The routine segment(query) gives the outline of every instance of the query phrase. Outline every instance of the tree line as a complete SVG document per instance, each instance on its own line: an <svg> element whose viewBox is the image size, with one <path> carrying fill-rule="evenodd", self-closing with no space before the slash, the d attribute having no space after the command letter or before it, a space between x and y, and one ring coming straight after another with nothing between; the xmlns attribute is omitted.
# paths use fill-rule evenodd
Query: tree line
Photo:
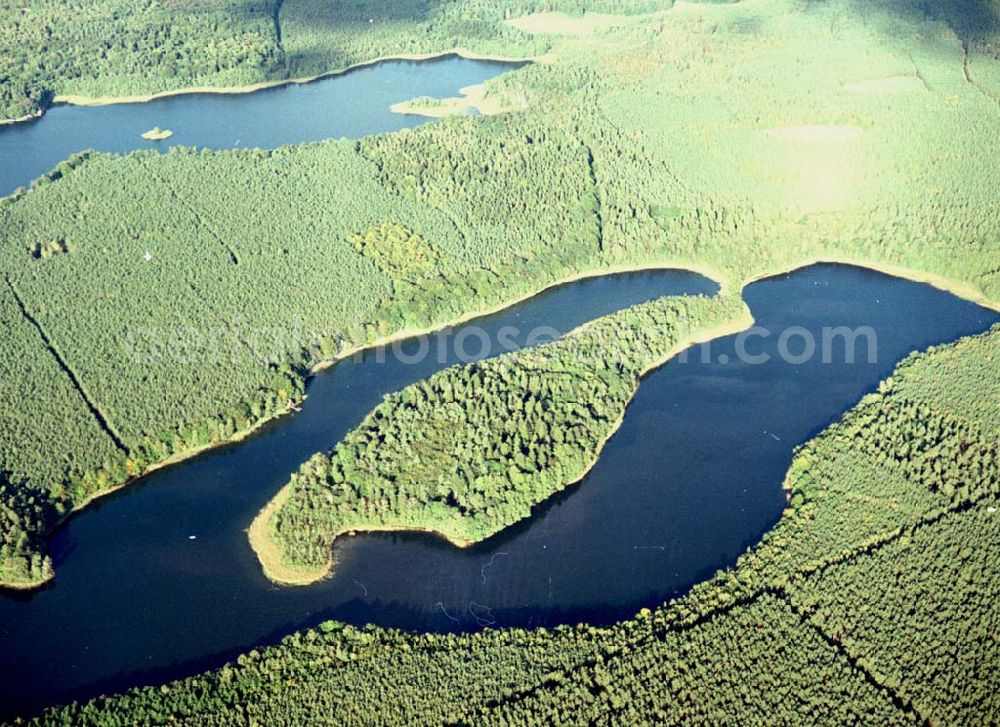
<svg viewBox="0 0 1000 727"><path fill-rule="evenodd" d="M564 626L552 629L486 631L470 634L415 634L370 626L358 628L333 622L287 636L279 646L251 650L223 668L171 683L49 711L39 722L103 725L197 719L202 724L330 719L346 725L374 722L539 724L597 722L789 722L911 724L986 722L996 706L995 600L1000 539L995 523L998 493L987 481L956 502L924 478L909 479L905 469L890 463L880 468L852 453L884 442L889 419L868 427L872 409L890 410L913 400L969 425L979 407L974 400L1000 393L1000 369L988 366L985 377L950 380L943 395L932 373L946 367L967 372L1000 353L1000 325L987 333L912 356L873 394L798 451L788 474L790 508L766 538L741 557L734 569L719 573L684 596L610 627ZM996 443L1000 434L995 425L980 432Z"/></svg>
<svg viewBox="0 0 1000 727"><path fill-rule="evenodd" d="M747 132L743 121L722 116L698 85L719 84L711 63L691 62L706 43L749 43L739 24L714 34L682 13L669 27L645 18L594 47L568 38L560 63L529 66L490 84L491 93L518 97L528 109L494 118L455 118L403 133L277 149L212 152L178 148L167 154L77 155L25 191L0 202L0 261L27 308L84 389L61 405L14 406L0 428L12 444L0 454L0 471L69 507L155 460L240 432L295 400L312 365L407 327L424 327L498 305L578 272L616 265L668 264L712 267L732 282L820 256L841 256L938 272L995 295L1000 284L989 242L1000 234L997 217L979 213L990 202L996 169L978 149L982 138L994 138L993 116L973 114L973 96L959 96L959 118L920 95L875 107L851 100L850 112L868 119L940 118L941 129L920 126L921 145L908 144L904 133L871 145L858 167L872 180L896 169L907 181L866 186L859 206L815 215L774 200L776 184L757 184L736 172L759 162L754 144L732 146L726 134ZM758 82L725 87L740 108L770 117L800 97L780 73L750 64ZM125 450L81 432L91 423L27 436L39 411L86 410L85 398L100 412ZM39 372L51 364L45 347L18 343L11 360L32 361ZM64 449L72 463L57 472L38 462ZM815 113L831 100L819 93L810 99ZM960 170L967 182L941 185ZM775 160L795 157L771 144ZM929 146L939 151L926 158L912 151ZM755 32L767 35L766 15Z"/></svg>
<svg viewBox="0 0 1000 727"><path fill-rule="evenodd" d="M412 527L436 531L458 541L480 541L531 515L531 508L583 476L593 464L603 443L616 429L644 371L661 361L686 338L698 331L739 320L745 309L737 298L666 298L631 307L584 325L555 342L463 366L453 366L390 395L327 454L314 455L291 480L290 492L268 522L269 533L285 565L313 570L329 561L332 541L345 531L390 527Z"/></svg>
<svg viewBox="0 0 1000 727"><path fill-rule="evenodd" d="M483 53L522 57L542 54L552 45L544 38L527 35L503 23L505 19L541 10L559 10L577 14L589 11L637 13L670 6L668 2L607 0L509 0L502 4L473 0L399 0L388 5L375 0L335 3L319 0L213 0L196 4L115 0L70 5L52 0L28 0L9 7L0 20L0 119L15 119L44 110L56 95L136 96L197 86L233 87L320 74L388 55L426 54L464 47Z"/></svg>

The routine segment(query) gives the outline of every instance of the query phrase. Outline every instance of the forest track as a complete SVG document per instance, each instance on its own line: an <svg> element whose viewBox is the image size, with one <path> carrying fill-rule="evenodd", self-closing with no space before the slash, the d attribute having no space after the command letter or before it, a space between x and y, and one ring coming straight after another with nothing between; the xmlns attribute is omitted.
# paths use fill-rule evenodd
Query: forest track
<svg viewBox="0 0 1000 727"><path fill-rule="evenodd" d="M976 81L972 73L970 65L970 52L968 42L963 40L961 44L962 48L963 62L963 74L967 83L971 85L988 99L994 103L1000 105L1000 98L990 92Z"/></svg>
<svg viewBox="0 0 1000 727"><path fill-rule="evenodd" d="M597 227L597 246L599 255L603 255L604 249L604 231L603 208L603 201L601 191L601 187L598 182L596 171L594 154L591 146L584 144L587 154L587 161L589 176L593 189L596 206L595 211Z"/></svg>
<svg viewBox="0 0 1000 727"><path fill-rule="evenodd" d="M806 613L799 608L782 589L778 595L785 604L800 620L803 626L810 628L830 647L840 656L846 660L855 671L861 675L869 685L889 698L895 707L921 724L934 724L928 716L920 713L910 701L885 684L862 663L860 658L851 654L842 642L829 634Z"/></svg>
<svg viewBox="0 0 1000 727"><path fill-rule="evenodd" d="M19 309L22 316L36 331L45 347L68 378L86 406L101 428L111 439L117 448L127 454L129 450L106 416L102 413L94 400L88 395L79 378L58 350L40 322L31 314L9 276L5 274L4 279Z"/></svg>
<svg viewBox="0 0 1000 727"><path fill-rule="evenodd" d="M276 40L279 50L283 51L282 28L281 29L280 14L284 1L285 0L275 0L275 4L273 12L273 18Z"/></svg>
<svg viewBox="0 0 1000 727"><path fill-rule="evenodd" d="M167 189L177 202L189 211L193 215L195 223L209 232L209 233L229 256L230 260L233 265L239 265L239 259L236 253L218 232L209 224L205 220L195 207L181 196L166 178L154 171L149 165L144 163L144 165L151 175Z"/></svg>

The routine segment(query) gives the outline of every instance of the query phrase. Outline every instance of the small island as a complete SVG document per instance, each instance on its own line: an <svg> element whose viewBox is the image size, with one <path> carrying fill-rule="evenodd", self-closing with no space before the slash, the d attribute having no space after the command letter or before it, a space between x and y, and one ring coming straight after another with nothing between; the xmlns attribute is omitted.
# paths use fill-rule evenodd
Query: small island
<svg viewBox="0 0 1000 727"><path fill-rule="evenodd" d="M156 125L155 127L145 132L141 135L143 139L154 141L164 140L170 138L173 134L172 130L162 129Z"/></svg>

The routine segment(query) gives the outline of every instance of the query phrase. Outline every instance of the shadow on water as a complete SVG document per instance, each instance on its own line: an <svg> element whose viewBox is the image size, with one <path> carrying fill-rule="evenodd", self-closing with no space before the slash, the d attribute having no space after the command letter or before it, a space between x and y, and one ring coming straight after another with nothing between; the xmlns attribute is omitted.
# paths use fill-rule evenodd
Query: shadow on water
<svg viewBox="0 0 1000 727"><path fill-rule="evenodd" d="M371 355L345 361L315 377L303 412L277 420L246 440L154 473L124 492L94 504L61 530L52 546L58 561L56 582L29 597L0 599L0 712L25 714L51 704L171 679L213 667L252 647L278 642L284 634L331 619L418 630L453 631L497 627L613 622L685 591L720 568L727 567L777 521L786 501L780 487L795 446L814 435L875 387L908 352L987 329L999 315L933 288L848 266L818 265L750 285L743 294L758 323L771 334L744 341L748 353L769 358L753 365L738 357L739 336L726 336L674 359L644 379L620 428L587 478L535 509L533 517L470 549L457 549L435 537L411 533L360 534L335 545L335 574L309 587L281 588L264 579L244 529L302 461L343 437L386 393L426 377L455 359L404 364L391 355L381 364ZM525 332L542 323L563 332L593 318L663 294L715 293L717 286L697 275L675 271L652 271L585 280L553 290L474 323L492 334L509 324ZM825 326L871 327L877 335L877 360L787 363L778 353L779 334L794 326L818 336Z"/></svg>

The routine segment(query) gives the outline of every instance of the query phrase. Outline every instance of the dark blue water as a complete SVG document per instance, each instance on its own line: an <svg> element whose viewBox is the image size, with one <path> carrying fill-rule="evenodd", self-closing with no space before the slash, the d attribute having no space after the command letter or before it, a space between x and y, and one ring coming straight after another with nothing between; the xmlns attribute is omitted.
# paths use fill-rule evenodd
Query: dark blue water
<svg viewBox="0 0 1000 727"><path fill-rule="evenodd" d="M174 145L214 148L269 148L330 138L355 137L410 128L431 120L424 117L391 113L389 105L419 96L440 98L458 95L459 89L491 78L522 64L469 60L453 56L420 62L387 61L305 84L292 84L245 94L188 94L162 98L146 103L94 107L56 106L38 120L0 127L0 196L8 195L43 174L74 153L90 148L100 151L122 153L145 148L167 149ZM155 142L143 140L140 135L155 126L175 132L171 139Z"/></svg>
<svg viewBox="0 0 1000 727"><path fill-rule="evenodd" d="M36 711L42 706L169 679L218 665L235 654L328 618L440 631L498 626L614 621L677 594L735 559L777 521L785 502L780 487L794 446L810 438L876 386L908 352L986 329L998 315L933 288L850 267L823 265L753 284L744 293L758 323L773 334L747 340L747 352L768 360L757 365L740 361L735 335L664 366L644 380L619 432L609 442L598 464L583 482L538 508L535 517L474 548L459 550L429 536L381 533L343 540L338 546L335 576L308 588L277 588L265 580L243 530L309 455L328 448L380 401L382 393L401 388L457 360L452 337L435 336L429 348L447 353L415 364L369 354L340 364L313 380L303 411L273 423L247 440L153 474L133 486L94 504L59 531L52 544L56 581L34 594L0 595L0 716ZM56 107L36 122L0 128L0 194L7 194L84 148L116 152L178 144L217 148L276 146L333 137L351 137L414 126L424 119L389 113L388 105L416 96L450 96L513 66L450 58L420 63L388 62L317 82L239 95L186 95L140 104L92 108ZM515 326L519 345L539 325L565 331L588 320L662 294L715 293L716 285L692 273L661 271L587 280L554 290L477 322L495 343L501 327ZM824 326L871 326L877 337L877 361L848 364L836 348L829 364L819 354L798 365L779 356L779 333L794 324L821 340ZM145 142L139 134L156 125L176 132L168 142ZM412 341L401 345L405 355L420 348Z"/></svg>
<svg viewBox="0 0 1000 727"><path fill-rule="evenodd" d="M413 534L375 534L346 539L335 547L338 563L334 576L310 587L276 587L265 580L243 530L308 455L331 446L389 392L442 367L434 355L419 364L404 364L390 353L381 364L375 354L343 362L313 379L303 411L273 423L250 439L156 473L88 508L59 532L53 544L57 576L53 584L29 596L0 598L0 703L8 714L67 700L164 680L217 665L239 652L328 618L431 630L588 621L605 624L659 603L729 564L778 520L785 501L780 486L794 446L812 437L877 385L909 351L988 329L1000 316L933 288L850 267L821 265L750 285L744 295L758 322L773 334L746 340L746 353L770 359L754 366L738 360L735 335L666 365L644 379L621 427L586 480L539 508L535 517L476 547L462 551L432 537ZM589 280L558 288L476 323L494 339L502 326L516 326L524 337L538 324L564 331L610 311L663 294L713 292L716 286L694 274L660 271ZM829 364L819 354L803 364L788 363L778 354L779 333L790 326L803 326L820 341L824 326L870 326L877 336L877 362L867 364L867 346L858 346L858 363L849 364L836 346ZM409 341L401 350L411 354L419 345ZM800 337L788 346L798 354Z"/></svg>
<svg viewBox="0 0 1000 727"><path fill-rule="evenodd" d="M310 454L328 449L389 392L426 377L456 360L455 335L443 331L430 341L431 356L419 363L401 363L391 348L383 358L375 353L343 362L312 380L302 412L275 421L247 440L149 475L127 489L95 502L58 532L51 545L57 576L52 584L30 595L0 596L0 715L154 680L141 672L152 669L165 678L218 662L218 657L263 641L274 640L336 608L362 622L368 619L368 604L356 599L360 589L352 579L369 577L352 565L350 579L331 579L311 588L275 588L264 578L244 532L257 512ZM513 327L519 332L502 340L523 346L539 325L562 332L602 315L666 294L714 294L718 286L697 274L680 271L656 271L585 280L547 292L498 314L473 321L496 346L502 329ZM399 623L443 628L452 623L416 612ZM408 604L409 575L400 574L400 602L423 611L421 593ZM453 576L459 580L472 569L480 579L477 555ZM431 560L424 564L434 574L453 554L443 551L446 560ZM399 347L404 358L420 346L415 340ZM464 350L475 353L480 343L471 337ZM373 604L386 596L376 588L372 593ZM370 616L381 616L377 605Z"/></svg>

